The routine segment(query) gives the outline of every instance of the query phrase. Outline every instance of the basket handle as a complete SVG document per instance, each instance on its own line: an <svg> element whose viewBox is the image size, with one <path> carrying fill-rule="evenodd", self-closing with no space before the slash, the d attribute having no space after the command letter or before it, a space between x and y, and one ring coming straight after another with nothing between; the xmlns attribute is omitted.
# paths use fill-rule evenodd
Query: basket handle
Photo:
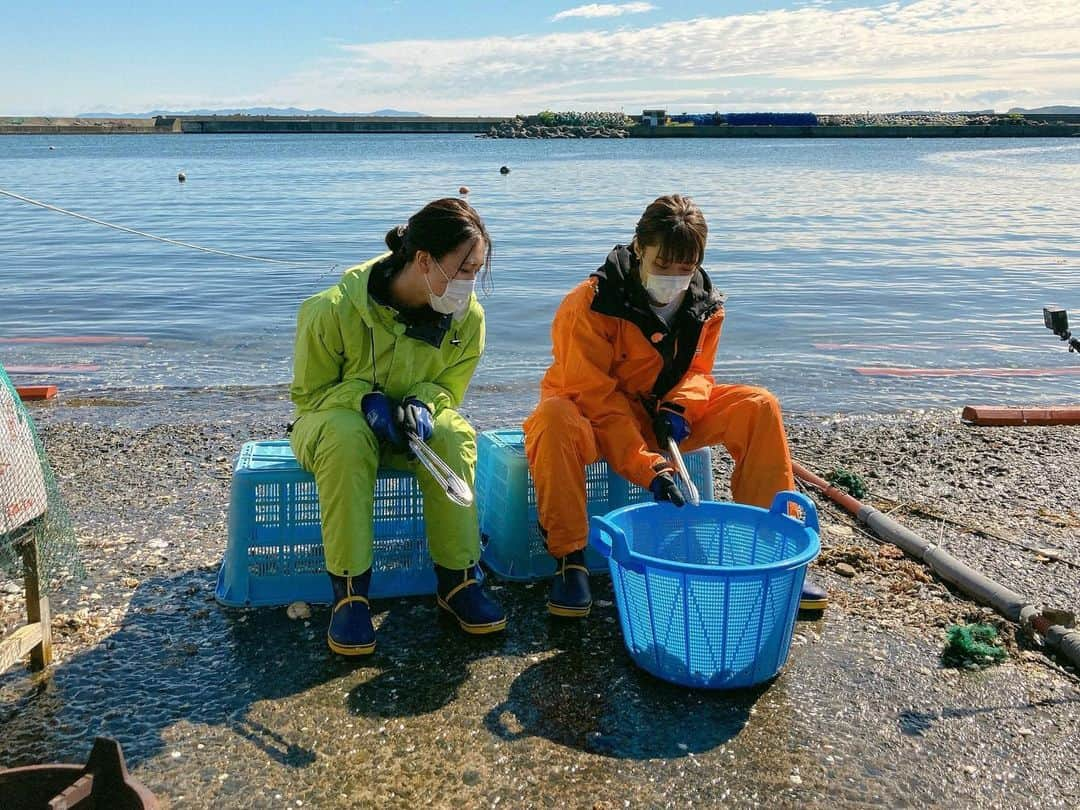
<svg viewBox="0 0 1080 810"><path fill-rule="evenodd" d="M793 491L781 491L776 494L769 511L773 514L778 514L790 517L787 506L792 503L800 507L804 512L803 524L814 531L820 533L819 520L815 504L810 498L801 493Z"/></svg>
<svg viewBox="0 0 1080 810"><path fill-rule="evenodd" d="M644 565L635 559L631 554L625 534L618 526L599 515L595 515L590 518L589 542L604 558L612 558L623 567L640 574L645 574ZM605 535L611 538L610 542L606 539Z"/></svg>

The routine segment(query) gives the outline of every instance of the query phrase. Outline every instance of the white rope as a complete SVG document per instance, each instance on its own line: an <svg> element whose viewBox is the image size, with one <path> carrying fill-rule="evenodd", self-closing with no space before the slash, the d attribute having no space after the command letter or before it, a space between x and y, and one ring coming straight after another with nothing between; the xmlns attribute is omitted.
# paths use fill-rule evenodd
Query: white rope
<svg viewBox="0 0 1080 810"><path fill-rule="evenodd" d="M1 195L45 209L109 228L171 245L188 248L207 253L250 261L287 266L326 266L326 262L315 260L281 260L235 253L162 237L124 226L111 223L40 201L0 188ZM330 271L338 265L330 265Z"/></svg>

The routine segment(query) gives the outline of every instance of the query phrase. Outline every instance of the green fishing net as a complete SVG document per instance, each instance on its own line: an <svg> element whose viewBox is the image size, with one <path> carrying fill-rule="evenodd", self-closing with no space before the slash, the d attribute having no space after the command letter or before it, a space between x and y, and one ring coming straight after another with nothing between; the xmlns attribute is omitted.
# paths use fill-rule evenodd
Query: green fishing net
<svg viewBox="0 0 1080 810"><path fill-rule="evenodd" d="M867 493L867 489L864 481L859 475L839 467L837 467L826 476L828 483L845 491L856 499L862 499Z"/></svg>
<svg viewBox="0 0 1080 810"><path fill-rule="evenodd" d="M47 591L63 575L79 577L85 575L79 558L75 531L33 422L9 377L0 364L0 582L21 584L23 573L23 551L28 543L36 541L38 548L38 569L42 587Z"/></svg>
<svg viewBox="0 0 1080 810"><path fill-rule="evenodd" d="M1007 651L996 643L998 639L996 627L986 624L951 625L947 630L947 641L941 655L942 665L952 668L982 669L1002 662L1007 656Z"/></svg>

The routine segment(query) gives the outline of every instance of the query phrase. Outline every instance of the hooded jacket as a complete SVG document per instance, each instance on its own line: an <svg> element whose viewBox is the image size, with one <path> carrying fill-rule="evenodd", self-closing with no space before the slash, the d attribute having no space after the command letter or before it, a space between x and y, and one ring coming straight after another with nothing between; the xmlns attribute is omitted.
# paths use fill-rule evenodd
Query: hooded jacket
<svg viewBox="0 0 1080 810"><path fill-rule="evenodd" d="M359 410L363 395L378 390L399 401L412 396L427 404L435 415L443 409L459 407L484 349L485 335L484 311L474 294L462 317L429 313L432 317L412 318L371 296L369 286L373 272L379 272L388 253L345 271L339 283L305 300L299 309L294 358L294 378L289 392L298 414L337 408Z"/></svg>
<svg viewBox="0 0 1080 810"><path fill-rule="evenodd" d="M682 413L692 425L707 403L713 382L712 371L724 314L724 296L714 288L706 272L698 268L670 326L654 313L640 278L640 264L626 246L616 245L600 268L566 296L555 315L552 332L554 362L541 382L541 398L561 397L571 399L594 428L601 454L619 474L642 486L648 486L664 458L657 453L650 422L660 406Z"/></svg>

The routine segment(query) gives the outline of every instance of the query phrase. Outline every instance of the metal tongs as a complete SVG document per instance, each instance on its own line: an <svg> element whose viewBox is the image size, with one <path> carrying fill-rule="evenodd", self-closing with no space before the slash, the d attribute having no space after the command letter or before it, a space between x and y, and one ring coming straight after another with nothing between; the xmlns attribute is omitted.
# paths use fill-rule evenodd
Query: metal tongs
<svg viewBox="0 0 1080 810"><path fill-rule="evenodd" d="M696 486L690 476L681 453L677 444L673 438L668 437L668 449L680 481L681 487L688 503L693 506L699 506L701 502L700 495Z"/></svg>
<svg viewBox="0 0 1080 810"><path fill-rule="evenodd" d="M436 452L432 449L412 431L406 431L406 437L410 448L420 462L443 488L450 500L459 505L465 507L471 506L474 499L473 493L467 483L459 476L440 458Z"/></svg>

